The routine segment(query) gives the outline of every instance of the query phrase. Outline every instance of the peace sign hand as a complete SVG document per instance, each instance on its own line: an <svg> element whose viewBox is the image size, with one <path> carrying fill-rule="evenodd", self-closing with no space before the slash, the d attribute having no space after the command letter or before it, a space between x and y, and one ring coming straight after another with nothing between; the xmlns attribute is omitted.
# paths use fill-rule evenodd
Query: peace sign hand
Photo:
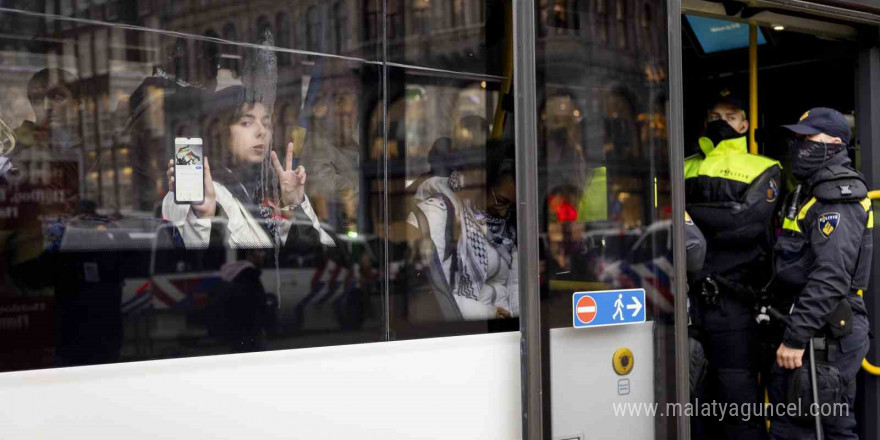
<svg viewBox="0 0 880 440"><path fill-rule="evenodd" d="M281 185L281 201L283 206L298 205L304 201L305 194L304 187L307 175L304 167L299 165L296 169L292 169L294 145L291 141L287 146L285 160L285 165L283 168L275 151L271 151L271 159Z"/></svg>

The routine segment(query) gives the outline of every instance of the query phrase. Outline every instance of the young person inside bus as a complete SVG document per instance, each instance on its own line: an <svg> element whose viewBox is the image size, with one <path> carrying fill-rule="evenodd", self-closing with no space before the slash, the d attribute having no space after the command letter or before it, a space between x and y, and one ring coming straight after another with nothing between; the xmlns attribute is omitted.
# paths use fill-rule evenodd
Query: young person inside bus
<svg viewBox="0 0 880 440"><path fill-rule="evenodd" d="M268 248L278 245L283 247L295 240L305 240L331 247L336 246L332 237L322 229L305 193L307 174L304 166L293 167L293 143L288 143L283 164L276 152L272 151L271 104L261 102L260 94L247 90L245 86L232 86L210 95L204 107L218 116L222 124L219 145L206 145L206 150L215 153L210 159L206 153L204 160L204 203L178 204L174 201L175 180L173 160L169 160L167 174L170 189L163 202L162 210L164 218L176 226L187 248L207 247L212 238L212 229L225 223L225 229L219 237L228 246L238 248Z"/></svg>

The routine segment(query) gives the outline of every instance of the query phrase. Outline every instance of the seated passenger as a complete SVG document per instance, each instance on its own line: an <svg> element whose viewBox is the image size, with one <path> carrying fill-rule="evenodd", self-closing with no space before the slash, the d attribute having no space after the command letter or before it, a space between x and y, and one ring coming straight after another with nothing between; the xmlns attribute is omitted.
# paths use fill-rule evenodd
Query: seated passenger
<svg viewBox="0 0 880 440"><path fill-rule="evenodd" d="M219 237L230 247L245 248L283 246L295 239L309 239L327 246L334 246L334 240L320 228L319 222L305 194L306 172L302 166L292 169L293 145L288 143L284 166L275 152L271 151L271 114L266 105L257 99L246 99L245 87L233 86L213 94L205 107L219 114L221 123L228 129L222 130L220 145L206 145L206 151L213 152L214 164L213 169L207 153L204 158L204 202L199 204L177 204L174 200L174 159L169 161L168 175L170 191L163 200L162 215L176 226L187 248L207 247L211 240L212 230L217 225L212 219L225 219L225 229Z"/></svg>
<svg viewBox="0 0 880 440"><path fill-rule="evenodd" d="M411 249L418 250L418 255L428 270L433 292L444 318L448 320L460 319L475 320L517 316L519 309L517 255L514 203L515 199L515 164L511 145L499 142L490 142L487 157L486 190L477 192L478 197L466 195L464 178L461 172L455 170L450 177L433 177L424 181L415 193L416 205L408 219L409 226L419 229L411 231L411 236L421 239Z"/></svg>

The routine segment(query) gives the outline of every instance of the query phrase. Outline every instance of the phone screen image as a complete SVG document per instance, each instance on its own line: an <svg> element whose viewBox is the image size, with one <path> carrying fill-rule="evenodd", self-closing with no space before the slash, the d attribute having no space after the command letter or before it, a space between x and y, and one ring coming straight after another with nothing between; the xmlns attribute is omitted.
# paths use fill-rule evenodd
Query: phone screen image
<svg viewBox="0 0 880 440"><path fill-rule="evenodd" d="M179 203L199 203L204 201L204 177L202 140L198 138L175 138L175 201Z"/></svg>

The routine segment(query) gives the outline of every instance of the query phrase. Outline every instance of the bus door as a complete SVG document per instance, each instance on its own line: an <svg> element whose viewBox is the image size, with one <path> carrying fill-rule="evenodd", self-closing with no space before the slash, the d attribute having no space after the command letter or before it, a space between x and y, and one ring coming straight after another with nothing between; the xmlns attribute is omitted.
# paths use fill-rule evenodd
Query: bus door
<svg viewBox="0 0 880 440"><path fill-rule="evenodd" d="M819 4L810 11L789 8L770 2L756 6L715 3L697 0L685 0L682 5L682 44L684 135L684 155L702 154L697 141L705 130L710 108L722 95L736 98L743 103L749 127L748 147L750 151L779 161L782 166L782 179L776 196L780 202L795 190L797 183L791 172L788 137L790 133L779 126L794 123L808 110L815 107L830 107L842 112L850 124L853 134L848 153L857 169L863 173L871 189L880 189L880 175L876 173L880 144L876 124L880 102L878 75L880 67L876 37L877 24L867 14L846 16L833 14ZM880 406L874 397L880 389L876 368L878 344L872 340L872 348L858 378L860 398L855 409L860 418L860 436L876 439L879 428L876 421ZM763 339L767 345L760 348L761 378L769 377L779 340L771 331ZM876 282L864 294L874 332L880 316L875 294Z"/></svg>
<svg viewBox="0 0 880 440"><path fill-rule="evenodd" d="M588 15L574 2L535 2L537 18L536 43L537 199L541 285L540 304L544 438L560 439L625 438L675 438L677 430L675 418L653 413L676 401L676 334L674 274L677 263L673 257L672 166L667 117L669 101L669 62L667 2L632 2L599 1L591 4Z"/></svg>

